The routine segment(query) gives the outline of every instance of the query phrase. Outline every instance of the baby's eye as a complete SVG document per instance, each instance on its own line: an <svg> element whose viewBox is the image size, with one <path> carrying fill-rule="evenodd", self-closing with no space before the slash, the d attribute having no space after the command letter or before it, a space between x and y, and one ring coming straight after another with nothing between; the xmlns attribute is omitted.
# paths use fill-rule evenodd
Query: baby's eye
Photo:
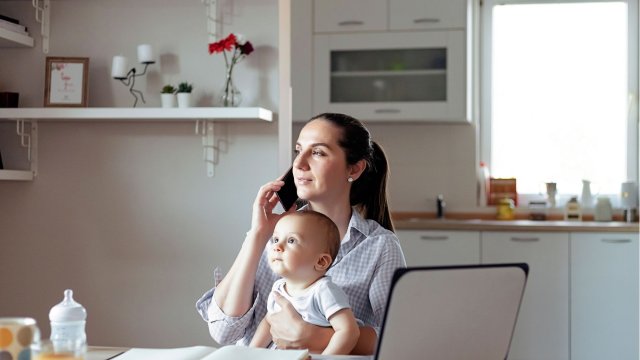
<svg viewBox="0 0 640 360"><path fill-rule="evenodd" d="M295 238L291 237L293 238L289 238L288 241L288 243L291 244L295 243Z"/></svg>
<svg viewBox="0 0 640 360"><path fill-rule="evenodd" d="M273 237L272 239L272 243L274 243L274 244L278 242L280 240L276 237Z"/></svg>

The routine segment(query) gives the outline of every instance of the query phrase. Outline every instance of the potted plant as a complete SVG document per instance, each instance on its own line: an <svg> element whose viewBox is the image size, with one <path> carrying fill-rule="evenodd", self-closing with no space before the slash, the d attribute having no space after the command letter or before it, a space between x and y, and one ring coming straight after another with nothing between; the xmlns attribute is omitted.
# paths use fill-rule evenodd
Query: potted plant
<svg viewBox="0 0 640 360"><path fill-rule="evenodd" d="M181 108L185 108L190 107L191 99L191 92L193 88L192 84L191 84L187 82L181 82L178 86L177 93L178 107Z"/></svg>
<svg viewBox="0 0 640 360"><path fill-rule="evenodd" d="M165 85L164 85L161 91L161 99L162 107L165 108L172 108L176 106L176 96L175 98L176 89L173 85L169 84Z"/></svg>

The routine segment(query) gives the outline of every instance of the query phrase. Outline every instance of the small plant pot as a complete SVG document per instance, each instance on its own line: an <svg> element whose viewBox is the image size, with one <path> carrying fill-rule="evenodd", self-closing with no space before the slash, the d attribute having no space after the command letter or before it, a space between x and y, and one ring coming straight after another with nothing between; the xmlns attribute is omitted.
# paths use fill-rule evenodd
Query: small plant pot
<svg viewBox="0 0 640 360"><path fill-rule="evenodd" d="M161 100L162 108L172 108L176 107L176 98L175 94L167 93L162 93L161 96Z"/></svg>
<svg viewBox="0 0 640 360"><path fill-rule="evenodd" d="M181 108L186 108L191 107L191 93L177 93L178 107Z"/></svg>

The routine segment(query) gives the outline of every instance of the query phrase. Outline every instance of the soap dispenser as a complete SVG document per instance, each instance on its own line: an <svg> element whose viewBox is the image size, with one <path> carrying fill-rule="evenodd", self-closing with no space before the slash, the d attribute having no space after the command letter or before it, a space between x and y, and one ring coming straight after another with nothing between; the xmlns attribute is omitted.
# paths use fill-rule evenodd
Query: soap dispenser
<svg viewBox="0 0 640 360"><path fill-rule="evenodd" d="M63 301L52 307L49 313L49 317L51 326L51 338L52 343L69 344L74 348L82 347L86 347L86 338L85 327L87 314L84 307L73 299L73 291L67 288L64 292Z"/></svg>

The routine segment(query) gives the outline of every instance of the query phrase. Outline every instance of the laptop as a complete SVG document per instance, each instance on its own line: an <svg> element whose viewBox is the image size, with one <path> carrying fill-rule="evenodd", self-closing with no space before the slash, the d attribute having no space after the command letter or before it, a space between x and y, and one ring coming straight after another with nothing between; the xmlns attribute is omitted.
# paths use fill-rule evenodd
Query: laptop
<svg viewBox="0 0 640 360"><path fill-rule="evenodd" d="M523 263L508 264L430 267L412 267L396 270L393 278L388 301L375 356L379 360L421 359L438 360L503 360L508 358L508 352L528 274L528 265Z"/></svg>

